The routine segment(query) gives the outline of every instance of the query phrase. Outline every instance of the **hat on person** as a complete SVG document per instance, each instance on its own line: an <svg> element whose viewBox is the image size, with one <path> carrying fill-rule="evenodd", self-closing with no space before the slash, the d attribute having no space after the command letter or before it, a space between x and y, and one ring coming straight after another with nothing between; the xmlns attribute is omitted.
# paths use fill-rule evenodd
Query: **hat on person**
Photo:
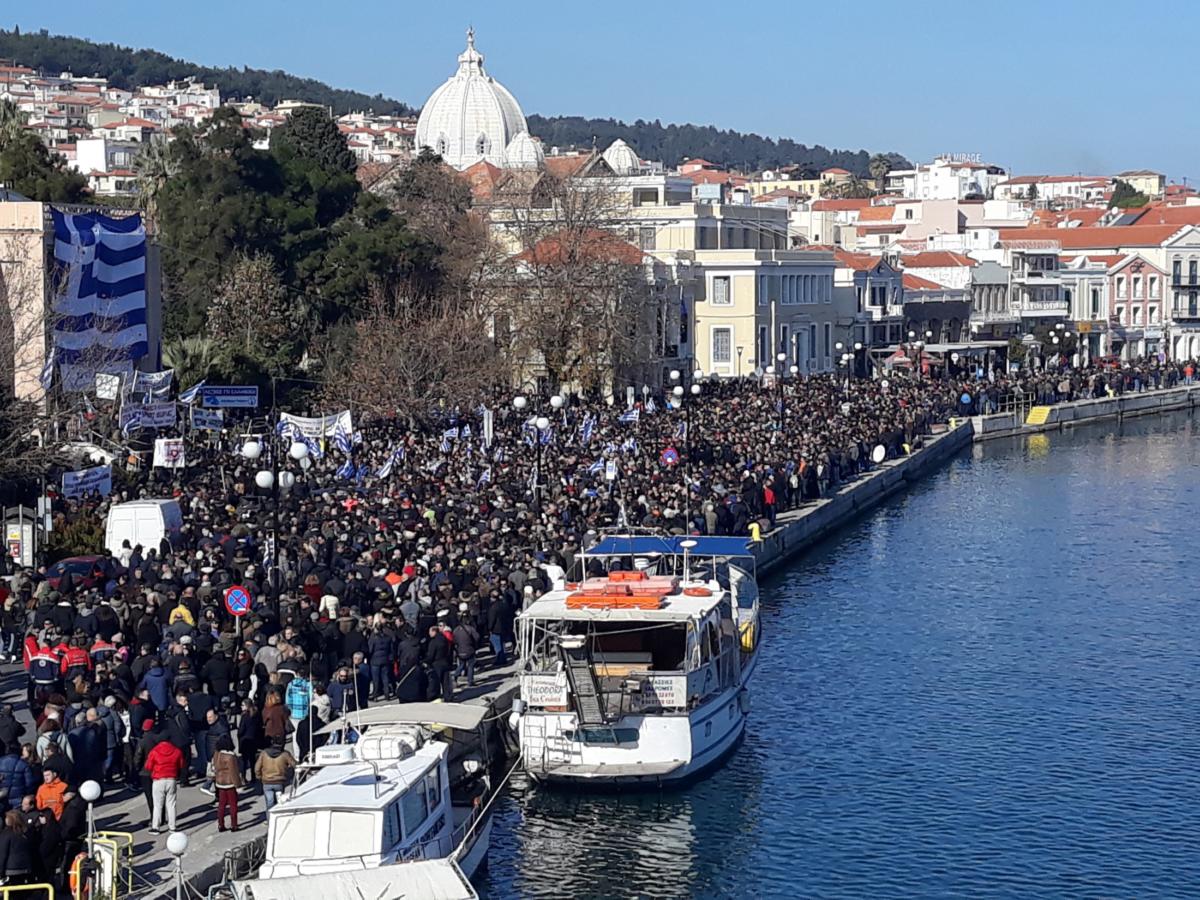
<svg viewBox="0 0 1200 900"><path fill-rule="evenodd" d="M442 609L437 612L437 618L444 618L449 616L450 612L448 609Z"/></svg>

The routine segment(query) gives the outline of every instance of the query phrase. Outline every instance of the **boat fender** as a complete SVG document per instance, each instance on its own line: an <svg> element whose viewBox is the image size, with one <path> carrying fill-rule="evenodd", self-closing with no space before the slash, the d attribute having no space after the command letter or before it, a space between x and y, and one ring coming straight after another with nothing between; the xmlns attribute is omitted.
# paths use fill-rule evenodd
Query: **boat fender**
<svg viewBox="0 0 1200 900"><path fill-rule="evenodd" d="M739 707L743 715L748 715L751 707L750 695L748 691L744 688L739 691L738 698Z"/></svg>

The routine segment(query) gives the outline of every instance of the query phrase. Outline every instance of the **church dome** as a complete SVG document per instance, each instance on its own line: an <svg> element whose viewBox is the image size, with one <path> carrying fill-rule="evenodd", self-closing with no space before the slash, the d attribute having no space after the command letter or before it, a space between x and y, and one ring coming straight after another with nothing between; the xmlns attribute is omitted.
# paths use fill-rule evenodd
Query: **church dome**
<svg viewBox="0 0 1200 900"><path fill-rule="evenodd" d="M603 160L616 175L627 175L636 174L641 168L640 158L626 142L618 138L603 152Z"/></svg>
<svg viewBox="0 0 1200 900"><path fill-rule="evenodd" d="M522 131L514 137L505 150L505 158L507 167L513 169L541 169L544 164L544 152L539 142L534 139L527 131Z"/></svg>
<svg viewBox="0 0 1200 900"><path fill-rule="evenodd" d="M467 31L467 48L458 58L458 70L429 97L419 116L415 141L418 149L427 147L438 153L447 164L461 170L481 160L500 166L505 165L505 150L515 136L527 130L525 118L517 101L503 86L487 75L483 66L484 56L475 49L473 28Z"/></svg>

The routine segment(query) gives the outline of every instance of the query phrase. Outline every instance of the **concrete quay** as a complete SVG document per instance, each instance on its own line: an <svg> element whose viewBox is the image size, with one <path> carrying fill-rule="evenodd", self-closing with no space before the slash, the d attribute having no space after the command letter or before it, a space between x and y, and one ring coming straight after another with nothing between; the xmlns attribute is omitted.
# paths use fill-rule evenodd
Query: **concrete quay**
<svg viewBox="0 0 1200 900"><path fill-rule="evenodd" d="M1123 394L1118 397L1082 400L1049 406L1049 414L1044 424L1025 424L1028 409L970 418L974 442L980 442L1000 438L1058 430L1075 425L1116 418L1131 417L1195 408L1200 401L1200 384Z"/></svg>
<svg viewBox="0 0 1200 900"><path fill-rule="evenodd" d="M841 486L831 495L777 516L777 528L765 534L755 549L758 571L760 575L771 571L841 526L846 524L941 465L971 443L973 434L971 422L963 421L932 436L927 436L923 446L908 456L887 461Z"/></svg>

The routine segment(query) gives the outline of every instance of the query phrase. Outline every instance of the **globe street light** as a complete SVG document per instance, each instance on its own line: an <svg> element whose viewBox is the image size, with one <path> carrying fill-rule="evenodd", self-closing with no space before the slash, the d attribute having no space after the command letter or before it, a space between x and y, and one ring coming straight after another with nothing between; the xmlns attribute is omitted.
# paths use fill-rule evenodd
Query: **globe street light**
<svg viewBox="0 0 1200 900"><path fill-rule="evenodd" d="M558 410L564 406L565 400L561 395L555 394L550 399L550 404L553 409Z"/></svg>
<svg viewBox="0 0 1200 900"><path fill-rule="evenodd" d="M87 804L87 834L88 856L89 860L95 860L94 846L95 832L94 803L100 798L102 791L101 785L94 780L86 780L80 785L79 794Z"/></svg>
<svg viewBox="0 0 1200 900"><path fill-rule="evenodd" d="M307 444L301 441L297 441L292 443L289 449L289 456L294 460L299 461L308 457L310 452Z"/></svg>
<svg viewBox="0 0 1200 900"><path fill-rule="evenodd" d="M262 445L259 441L251 440L244 444L241 450L241 454L245 459L253 461L258 459L262 453Z"/></svg>
<svg viewBox="0 0 1200 900"><path fill-rule="evenodd" d="M175 859L174 868L176 884L176 900L183 900L184 892L184 885L182 859L187 850L189 841L187 835L182 832L176 831L169 834L166 843L167 850Z"/></svg>
<svg viewBox="0 0 1200 900"><path fill-rule="evenodd" d="M528 402L526 397L522 395L518 395L513 398L513 406L517 411L521 411L525 409Z"/></svg>

